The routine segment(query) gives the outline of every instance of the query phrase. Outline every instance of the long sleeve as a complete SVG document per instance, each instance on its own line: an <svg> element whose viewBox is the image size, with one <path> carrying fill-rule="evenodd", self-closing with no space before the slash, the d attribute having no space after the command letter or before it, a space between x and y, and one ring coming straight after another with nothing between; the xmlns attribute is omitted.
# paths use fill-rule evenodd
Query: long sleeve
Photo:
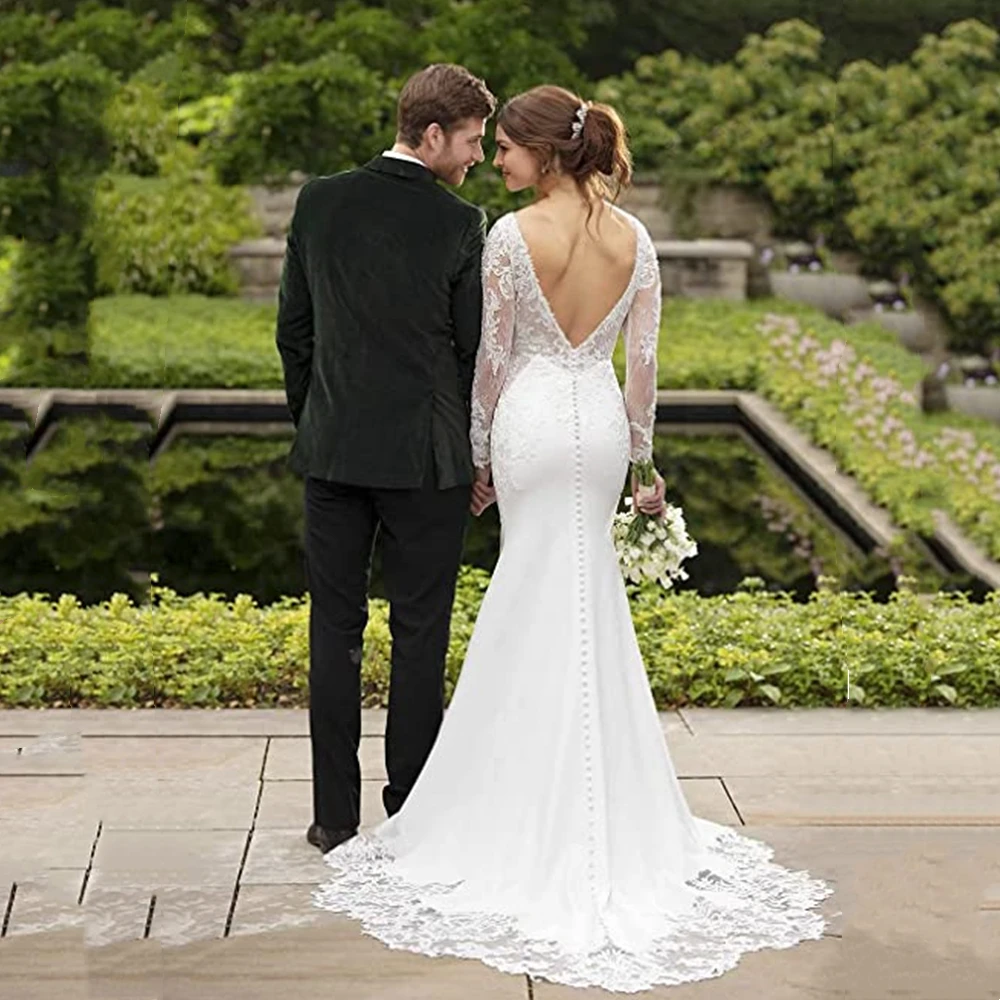
<svg viewBox="0 0 1000 1000"><path fill-rule="evenodd" d="M452 302L451 306L454 346L458 362L460 386L463 400L468 403L471 395L477 351L481 335L482 295L481 268L486 228L486 217L484 211L479 210L476 218L468 227L463 237L458 270L452 286Z"/></svg>
<svg viewBox="0 0 1000 1000"><path fill-rule="evenodd" d="M652 241L644 228L640 228L637 252L641 255L637 288L624 325L624 335L626 351L626 380L624 392L625 405L630 427L631 459L634 463L652 458L652 451L656 409L657 375L657 346L661 315L662 290L658 259Z"/></svg>
<svg viewBox="0 0 1000 1000"><path fill-rule="evenodd" d="M471 439L473 462L478 469L490 465L490 436L494 412L505 381L513 343L515 307L515 294L511 254L506 237L506 228L501 220L490 233L484 249L482 265L482 334L477 354L471 401Z"/></svg>
<svg viewBox="0 0 1000 1000"><path fill-rule="evenodd" d="M313 306L300 246L298 240L297 219L308 182L299 193L288 234L278 297L278 311L276 329L276 345L282 360L287 404L296 428L306 401L311 376L314 342Z"/></svg>

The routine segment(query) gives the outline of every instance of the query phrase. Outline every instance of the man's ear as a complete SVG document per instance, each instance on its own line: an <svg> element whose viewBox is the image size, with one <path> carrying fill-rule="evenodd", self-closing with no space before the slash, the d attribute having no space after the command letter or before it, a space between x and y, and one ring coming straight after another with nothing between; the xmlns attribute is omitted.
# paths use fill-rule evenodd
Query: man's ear
<svg viewBox="0 0 1000 1000"><path fill-rule="evenodd" d="M442 145L445 138L445 134L443 129L438 122L431 122L424 131L423 136L423 140L431 149L436 151Z"/></svg>

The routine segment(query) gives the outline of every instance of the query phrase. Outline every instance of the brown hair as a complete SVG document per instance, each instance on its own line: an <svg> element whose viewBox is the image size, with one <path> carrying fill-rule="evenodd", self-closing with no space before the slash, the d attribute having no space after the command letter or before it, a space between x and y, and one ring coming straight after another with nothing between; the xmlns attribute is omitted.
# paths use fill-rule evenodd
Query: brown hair
<svg viewBox="0 0 1000 1000"><path fill-rule="evenodd" d="M467 69L459 65L438 63L428 66L408 79L399 96L397 112L397 138L412 148L419 146L426 128L433 123L438 123L446 133L467 118L489 119L496 109L496 100L482 79L477 78Z"/></svg>
<svg viewBox="0 0 1000 1000"><path fill-rule="evenodd" d="M574 178L590 202L605 197L614 200L631 181L632 165L625 127L614 108L604 103L586 102L569 90L553 85L541 85L511 98L502 108L497 121L513 142L530 150L542 169L551 166L557 156L561 171ZM581 130L578 125L581 106L587 109Z"/></svg>

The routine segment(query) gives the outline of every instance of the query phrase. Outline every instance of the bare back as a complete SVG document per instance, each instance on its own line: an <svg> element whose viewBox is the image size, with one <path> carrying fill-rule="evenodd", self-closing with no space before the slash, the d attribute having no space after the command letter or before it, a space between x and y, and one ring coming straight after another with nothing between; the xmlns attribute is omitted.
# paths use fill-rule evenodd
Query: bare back
<svg viewBox="0 0 1000 1000"><path fill-rule="evenodd" d="M584 342L609 314L629 286L636 263L637 239L635 229L628 221L603 202L597 205L588 224L586 207L570 202L548 204L543 202L516 212L516 219L530 256L539 286L564 337L575 347Z"/></svg>

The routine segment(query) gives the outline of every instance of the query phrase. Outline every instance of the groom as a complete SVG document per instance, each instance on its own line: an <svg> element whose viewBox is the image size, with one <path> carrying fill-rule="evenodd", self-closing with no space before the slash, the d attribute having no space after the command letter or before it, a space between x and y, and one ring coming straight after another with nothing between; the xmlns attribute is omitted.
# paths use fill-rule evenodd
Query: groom
<svg viewBox="0 0 1000 1000"><path fill-rule="evenodd" d="M470 396L481 325L481 258L486 226L485 213L436 183L461 184L470 168L484 159L481 142L497 102L484 83L461 66L437 63L410 77L399 96L395 146L359 169L312 179L300 191L289 230L279 296L276 342L282 360L287 401L296 430L288 465L305 478L305 569L310 598L310 717L314 819L306 839L324 853L358 832L360 804L360 675L372 546L379 530L392 639L390 690L385 745L387 776L382 800L389 816L401 807L429 754L443 717L443 680L452 606L474 476L469 443Z"/></svg>

